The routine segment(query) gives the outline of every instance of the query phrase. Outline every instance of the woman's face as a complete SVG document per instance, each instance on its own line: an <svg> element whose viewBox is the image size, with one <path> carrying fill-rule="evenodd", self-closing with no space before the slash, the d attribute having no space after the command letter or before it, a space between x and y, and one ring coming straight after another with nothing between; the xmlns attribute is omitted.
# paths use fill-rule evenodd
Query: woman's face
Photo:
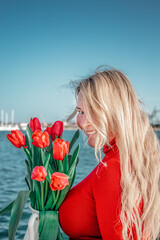
<svg viewBox="0 0 160 240"><path fill-rule="evenodd" d="M88 139L88 143L91 147L95 147L95 141L97 133L96 129L91 125L87 118L84 104L83 97L82 93L80 91L78 95L77 110L77 124L80 129L85 133Z"/></svg>

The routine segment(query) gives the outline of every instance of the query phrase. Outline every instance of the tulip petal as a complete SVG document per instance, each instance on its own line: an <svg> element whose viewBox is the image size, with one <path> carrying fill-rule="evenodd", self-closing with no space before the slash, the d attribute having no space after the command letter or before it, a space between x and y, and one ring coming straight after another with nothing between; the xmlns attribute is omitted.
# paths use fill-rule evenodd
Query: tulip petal
<svg viewBox="0 0 160 240"><path fill-rule="evenodd" d="M36 131L37 129L41 130L41 126L40 122L38 118L33 118L34 128Z"/></svg>
<svg viewBox="0 0 160 240"><path fill-rule="evenodd" d="M51 182L50 186L53 191L60 190L64 189L68 184L69 186L68 176L64 174L59 172L56 172L52 174L51 177Z"/></svg>
<svg viewBox="0 0 160 240"><path fill-rule="evenodd" d="M42 133L40 130L36 130L32 135L32 137L31 137L33 140L32 144L37 147L42 148L48 147L50 142L49 139L49 134L46 132Z"/></svg>
<svg viewBox="0 0 160 240"><path fill-rule="evenodd" d="M17 130L13 130L12 129L11 134L7 134L7 137L10 142L15 146L18 148L24 147L26 144L26 140L24 135L21 131Z"/></svg>
<svg viewBox="0 0 160 240"><path fill-rule="evenodd" d="M37 147L42 148L44 147L42 141L41 142L40 138L36 137L34 137L32 144Z"/></svg>
<svg viewBox="0 0 160 240"><path fill-rule="evenodd" d="M48 127L43 131L46 132L50 135L51 135L51 127Z"/></svg>
<svg viewBox="0 0 160 240"><path fill-rule="evenodd" d="M39 130L35 130L34 133L33 133L31 138L33 139L36 135L36 137L41 137L42 132Z"/></svg>
<svg viewBox="0 0 160 240"><path fill-rule="evenodd" d="M57 136L58 138L62 136L63 130L63 122L61 121L57 121L52 125L51 130L52 140L54 140Z"/></svg>
<svg viewBox="0 0 160 240"><path fill-rule="evenodd" d="M31 179L33 179L37 181L44 181L47 175L46 169L42 166L36 166L33 170L32 172Z"/></svg>
<svg viewBox="0 0 160 240"><path fill-rule="evenodd" d="M44 146L44 147L48 147L50 142L49 141L49 134L47 132L43 132L45 133L42 133L42 142Z"/></svg>
<svg viewBox="0 0 160 240"><path fill-rule="evenodd" d="M20 148L21 148L21 146L19 142L19 141L16 140L11 134L7 134L7 137L8 139L15 147Z"/></svg>
<svg viewBox="0 0 160 240"><path fill-rule="evenodd" d="M29 125L32 131L33 132L37 130L41 130L41 126L40 122L38 118L34 118L32 119L31 117Z"/></svg>
<svg viewBox="0 0 160 240"><path fill-rule="evenodd" d="M19 141L21 144L21 145L25 145L26 143L25 137L23 133L21 131L17 130L15 132L16 137ZM12 134L12 131L11 132Z"/></svg>
<svg viewBox="0 0 160 240"><path fill-rule="evenodd" d="M66 142L62 139L57 138L54 142L53 147L53 156L55 160L63 160L65 155L65 152L68 156L69 148L69 143L68 141Z"/></svg>

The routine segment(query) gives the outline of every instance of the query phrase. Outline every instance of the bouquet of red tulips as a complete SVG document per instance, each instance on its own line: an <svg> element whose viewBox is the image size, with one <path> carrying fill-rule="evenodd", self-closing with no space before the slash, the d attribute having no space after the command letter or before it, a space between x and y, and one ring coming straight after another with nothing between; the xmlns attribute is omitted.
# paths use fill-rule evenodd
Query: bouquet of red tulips
<svg viewBox="0 0 160 240"><path fill-rule="evenodd" d="M58 210L65 197L72 185L75 177L76 167L78 160L79 145L74 149L72 156L70 153L73 146L79 136L79 130L76 131L70 143L62 139L63 127L63 122L57 120L51 127L47 127L43 133L41 130L41 124L37 118L31 118L30 122L27 126L25 136L20 130L15 130L11 131L11 134L7 134L8 139L15 147L19 148L23 147L27 157L25 161L27 172L25 179L28 186L29 190L19 191L17 198L6 207L0 211L0 215L10 210L11 210L11 214L9 226L9 240L11 240L15 238L16 231L25 205L29 197L32 209L39 210L39 240L62 239L59 227L58 214Z"/></svg>

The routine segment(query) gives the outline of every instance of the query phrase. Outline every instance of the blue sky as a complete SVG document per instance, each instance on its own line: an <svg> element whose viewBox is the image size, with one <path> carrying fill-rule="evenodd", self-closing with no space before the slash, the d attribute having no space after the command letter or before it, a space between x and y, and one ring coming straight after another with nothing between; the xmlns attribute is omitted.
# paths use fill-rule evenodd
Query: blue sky
<svg viewBox="0 0 160 240"><path fill-rule="evenodd" d="M116 67L123 71L130 79L139 97L145 104L150 113L154 107L160 110L160 26L160 13L159 15L160 4L160 0L113 0L109 1L105 0L31 0L0 0L0 110L2 109L10 115L12 109L15 109L15 122L24 121L28 122L31 117L37 116L41 121L52 122L56 120L63 120L74 109L74 93L66 86L70 81L85 77L92 73L99 65L106 64Z"/></svg>

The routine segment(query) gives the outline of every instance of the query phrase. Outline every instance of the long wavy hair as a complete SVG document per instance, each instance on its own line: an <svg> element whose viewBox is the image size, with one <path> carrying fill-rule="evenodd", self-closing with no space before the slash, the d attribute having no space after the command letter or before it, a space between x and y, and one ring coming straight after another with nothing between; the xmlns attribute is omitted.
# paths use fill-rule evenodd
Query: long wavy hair
<svg viewBox="0 0 160 240"><path fill-rule="evenodd" d="M83 98L88 121L93 125L97 132L95 147L95 156L105 144L109 144L109 137L110 131L116 138L116 142L119 150L120 158L122 195L121 200L122 204L120 218L123 227L122 232L123 240L134 239L132 230L134 226L138 240L145 239L151 239L155 240L159 234L160 226L160 199L159 186L160 164L160 149L159 142L155 133L149 122L149 120L147 116L141 108L140 104L133 87L127 77L120 71L114 68L101 71L97 71L91 76L80 81L76 87L76 96L81 91ZM143 210L140 214L139 207L143 201ZM71 118L75 115L75 111L70 117Z"/></svg>

